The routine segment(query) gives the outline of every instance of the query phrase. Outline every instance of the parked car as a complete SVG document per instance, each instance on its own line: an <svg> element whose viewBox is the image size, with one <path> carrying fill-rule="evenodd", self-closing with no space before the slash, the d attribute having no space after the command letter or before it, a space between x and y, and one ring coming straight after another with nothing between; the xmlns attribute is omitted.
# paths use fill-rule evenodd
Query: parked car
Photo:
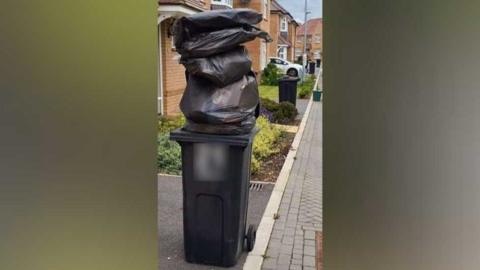
<svg viewBox="0 0 480 270"><path fill-rule="evenodd" d="M271 57L270 59L270 63L274 64L281 70L282 74L285 74L289 76L296 77L302 76L304 72L304 67L302 67L302 65L292 63L288 61L281 59L282 58Z"/></svg>

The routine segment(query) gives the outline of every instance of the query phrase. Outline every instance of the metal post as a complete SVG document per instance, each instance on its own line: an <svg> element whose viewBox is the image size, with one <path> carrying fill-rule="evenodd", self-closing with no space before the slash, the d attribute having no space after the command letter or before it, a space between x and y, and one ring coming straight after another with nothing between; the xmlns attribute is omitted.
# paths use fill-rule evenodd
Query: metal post
<svg viewBox="0 0 480 270"><path fill-rule="evenodd" d="M307 33L308 23L307 19L308 11L307 7L308 1L309 0L305 0L304 13L305 11L304 20L305 20L304 25L304 44L303 61L303 65L304 69L302 81L306 80L305 79L306 74L307 70L306 63L307 65Z"/></svg>

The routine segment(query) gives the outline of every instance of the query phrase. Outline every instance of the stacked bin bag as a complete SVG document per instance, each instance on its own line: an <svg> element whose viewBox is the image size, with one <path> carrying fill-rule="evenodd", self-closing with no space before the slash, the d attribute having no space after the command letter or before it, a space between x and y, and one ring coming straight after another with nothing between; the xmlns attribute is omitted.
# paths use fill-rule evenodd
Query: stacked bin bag
<svg viewBox="0 0 480 270"><path fill-rule="evenodd" d="M258 87L255 75L251 69L251 62L247 50L241 45L258 37L270 43L271 39L267 33L254 26L262 20L262 15L251 9L235 9L204 12L181 18L176 21L173 28L175 46L181 57L179 62L185 66L187 85L179 106L187 120L184 129L193 132L213 134L234 135L249 133L254 127L259 113L259 100Z"/></svg>

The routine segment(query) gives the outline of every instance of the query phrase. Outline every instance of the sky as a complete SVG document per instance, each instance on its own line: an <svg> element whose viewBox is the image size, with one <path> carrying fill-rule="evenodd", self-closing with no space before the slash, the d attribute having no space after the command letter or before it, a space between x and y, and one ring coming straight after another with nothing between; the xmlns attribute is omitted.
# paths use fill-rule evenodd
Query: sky
<svg viewBox="0 0 480 270"><path fill-rule="evenodd" d="M304 21L304 6L305 0L277 0L285 9L289 11L292 15L298 22L303 23ZM307 4L308 10L312 13L308 14L308 19L315 18L323 17L322 14L323 10L322 9L322 4L323 0L308 0L308 6Z"/></svg>

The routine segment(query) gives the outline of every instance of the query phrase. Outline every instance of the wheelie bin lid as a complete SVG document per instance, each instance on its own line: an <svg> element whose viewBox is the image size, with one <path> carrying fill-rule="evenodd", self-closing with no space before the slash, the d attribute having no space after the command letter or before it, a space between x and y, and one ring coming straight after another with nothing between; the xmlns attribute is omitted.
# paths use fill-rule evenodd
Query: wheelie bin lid
<svg viewBox="0 0 480 270"><path fill-rule="evenodd" d="M301 78L288 76L283 76L278 80L281 81L299 81L300 79Z"/></svg>
<svg viewBox="0 0 480 270"><path fill-rule="evenodd" d="M220 135L214 134L198 133L187 131L182 128L177 129L173 130L170 134L170 139L178 142L201 143L220 143L237 146L246 146L252 143L254 137L259 130L256 126L250 133L238 135Z"/></svg>

